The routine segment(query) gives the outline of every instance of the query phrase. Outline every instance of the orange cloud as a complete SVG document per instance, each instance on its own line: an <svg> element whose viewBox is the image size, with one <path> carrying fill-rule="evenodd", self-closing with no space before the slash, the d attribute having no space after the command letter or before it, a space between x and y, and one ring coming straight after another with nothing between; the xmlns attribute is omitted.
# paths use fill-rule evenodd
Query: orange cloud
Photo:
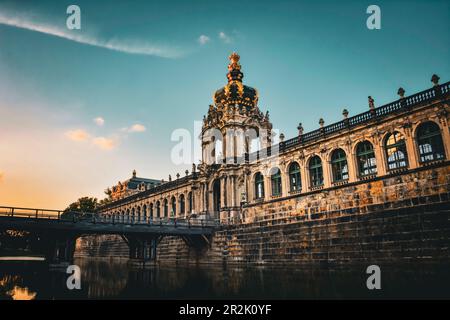
<svg viewBox="0 0 450 320"><path fill-rule="evenodd" d="M146 127L144 125L140 124L135 124L128 128L124 128L123 131L130 132L144 132L146 131Z"/></svg>
<svg viewBox="0 0 450 320"><path fill-rule="evenodd" d="M90 137L90 136L85 130L81 129L76 129L78 130L71 130L66 132L65 135L65 136L71 140L76 141L85 141L89 139Z"/></svg>
<svg viewBox="0 0 450 320"><path fill-rule="evenodd" d="M116 139L101 137L97 137L92 139L92 143L96 146L104 150L111 150L115 148L118 144L118 142Z"/></svg>

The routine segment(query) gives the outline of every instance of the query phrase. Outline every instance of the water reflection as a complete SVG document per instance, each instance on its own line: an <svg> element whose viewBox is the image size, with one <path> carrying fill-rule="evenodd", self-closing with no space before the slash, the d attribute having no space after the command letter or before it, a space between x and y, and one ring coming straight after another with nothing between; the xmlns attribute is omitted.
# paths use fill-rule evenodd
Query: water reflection
<svg viewBox="0 0 450 320"><path fill-rule="evenodd" d="M50 270L45 263L37 261L0 261L0 299L177 299L282 299L353 298L450 298L450 291L447 285L450 281L450 274L448 266L440 266L424 265L420 267L403 266L399 267L382 267L382 291L369 291L366 287L366 278L365 267L329 269L321 269L316 267L302 268L232 267L211 266L197 267L165 266L143 268L130 266L125 259L102 260L81 258L74 261L81 269L81 290L68 290L66 285L67 275L64 269Z"/></svg>

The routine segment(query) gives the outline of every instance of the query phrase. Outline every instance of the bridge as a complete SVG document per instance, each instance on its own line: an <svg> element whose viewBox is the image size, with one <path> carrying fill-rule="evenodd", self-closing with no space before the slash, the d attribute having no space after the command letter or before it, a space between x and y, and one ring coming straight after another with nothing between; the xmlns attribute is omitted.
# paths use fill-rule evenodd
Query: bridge
<svg viewBox="0 0 450 320"><path fill-rule="evenodd" d="M123 221L112 217L98 216L94 213L84 213L80 219L79 212L65 212L57 210L11 207L0 206L0 231L11 230L28 232L33 235L48 262L54 264L69 262L73 260L76 239L81 236L95 234L113 234L120 235L128 245L130 252L129 258L144 262L149 261L156 261L158 244L166 236L177 236L184 240L187 245L199 250L209 245L212 234L220 226L218 220L205 219L148 218L139 220L132 219Z"/></svg>

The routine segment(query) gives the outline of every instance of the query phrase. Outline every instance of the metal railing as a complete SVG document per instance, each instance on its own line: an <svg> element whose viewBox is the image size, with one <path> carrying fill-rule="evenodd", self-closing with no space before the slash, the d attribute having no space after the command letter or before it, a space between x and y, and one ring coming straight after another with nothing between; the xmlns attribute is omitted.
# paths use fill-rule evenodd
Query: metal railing
<svg viewBox="0 0 450 320"><path fill-rule="evenodd" d="M44 209L32 208L12 207L0 206L0 216L18 217L27 218L42 219L59 220L63 211L59 210Z"/></svg>
<svg viewBox="0 0 450 320"><path fill-rule="evenodd" d="M93 223L111 224L134 225L162 226L183 227L189 227L187 228L196 227L217 227L220 225L220 221L218 219L206 218L179 218L173 217L169 218L165 217L135 217L131 216L111 215L101 215L95 217Z"/></svg>
<svg viewBox="0 0 450 320"><path fill-rule="evenodd" d="M12 207L0 206L0 216L30 219L55 220L74 223L85 222L95 224L107 224L140 225L172 227L203 228L218 227L220 223L219 219L203 218L178 218L174 217L170 218L164 217L155 218L151 217L141 217L109 215L100 215L96 213L84 212L65 212L61 210L40 209L30 208Z"/></svg>

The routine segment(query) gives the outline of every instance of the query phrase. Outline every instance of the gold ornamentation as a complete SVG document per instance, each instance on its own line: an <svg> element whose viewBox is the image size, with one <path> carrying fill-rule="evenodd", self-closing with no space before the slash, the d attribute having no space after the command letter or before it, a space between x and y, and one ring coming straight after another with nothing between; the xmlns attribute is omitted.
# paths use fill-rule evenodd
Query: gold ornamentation
<svg viewBox="0 0 450 320"><path fill-rule="evenodd" d="M241 68L240 64L239 63L240 56L235 52L233 52L229 57L230 63L228 66L229 71L234 70L240 70Z"/></svg>

